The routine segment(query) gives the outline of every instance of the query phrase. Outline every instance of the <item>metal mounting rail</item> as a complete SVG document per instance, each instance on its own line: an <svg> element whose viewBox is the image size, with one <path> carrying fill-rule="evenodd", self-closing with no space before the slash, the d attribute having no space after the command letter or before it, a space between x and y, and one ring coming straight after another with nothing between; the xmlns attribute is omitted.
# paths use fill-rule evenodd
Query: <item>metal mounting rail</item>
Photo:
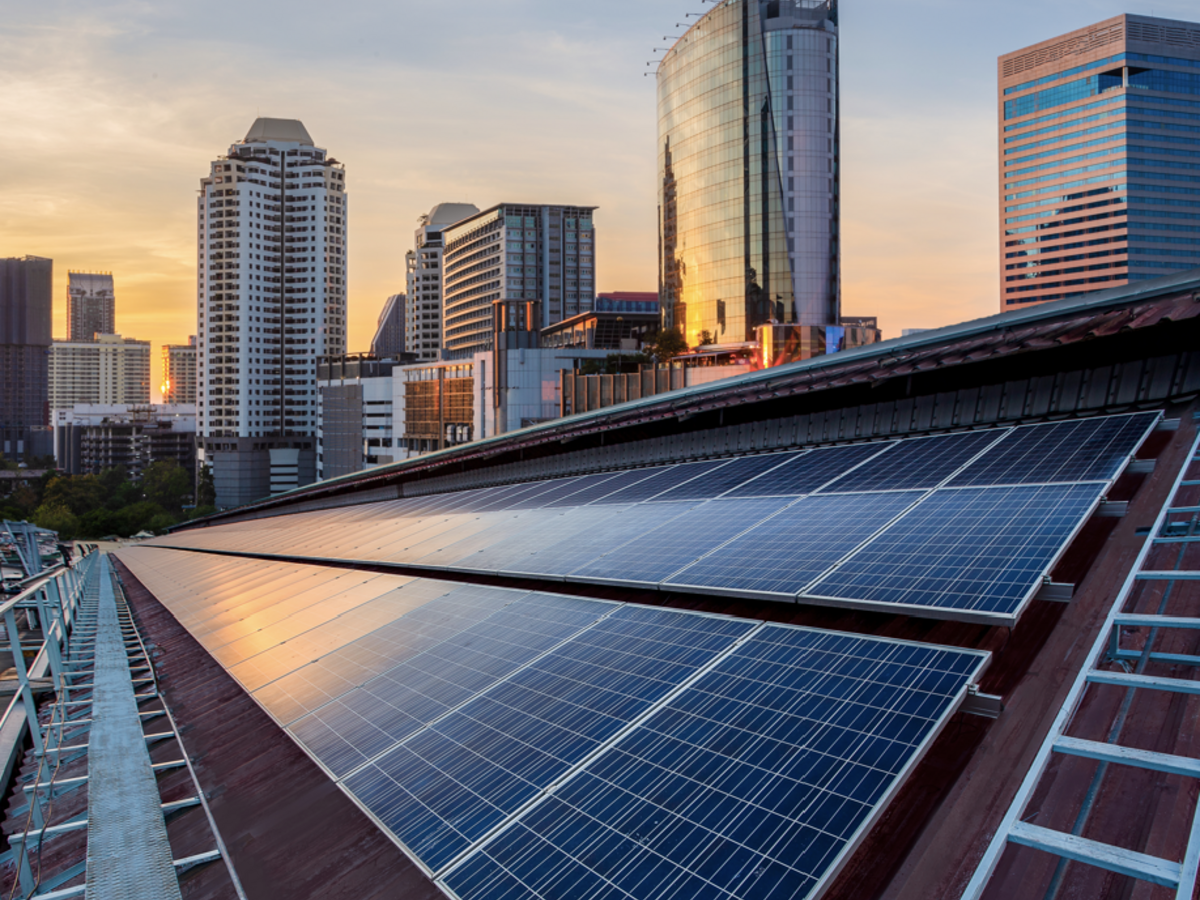
<svg viewBox="0 0 1200 900"><path fill-rule="evenodd" d="M1156 652L1152 647L1161 631L1200 629L1200 619L1165 615L1165 598L1158 614L1125 613L1123 609L1136 587L1149 581L1170 584L1200 579L1198 570L1145 570L1146 561L1154 547L1200 538L1200 508L1172 506L1181 489L1200 484L1188 471L1200 461L1200 439L1198 435L1147 540L1127 577L1088 656L1031 767L962 896L962 900L981 899L1008 844L1024 845L1057 856L1061 861L1047 897L1057 892L1066 861L1073 861L1173 889L1177 900L1193 900L1200 868L1200 806L1194 812L1183 861L1163 859L1081 837L1079 833L1085 820L1082 815L1073 834L1026 823L1027 808L1054 754L1089 758L1101 763L1100 778L1106 765L1120 765L1200 779L1200 760L1128 748L1116 743L1120 728L1111 733L1109 743L1080 740L1066 735L1090 685L1115 685L1131 691L1160 691L1200 695L1200 681L1195 679L1200 657ZM1143 649L1123 649L1121 639L1125 628L1148 629ZM1170 676L1148 676L1142 672L1151 661L1175 666ZM1101 668L1116 663L1120 670ZM1126 670L1136 660L1135 672Z"/></svg>

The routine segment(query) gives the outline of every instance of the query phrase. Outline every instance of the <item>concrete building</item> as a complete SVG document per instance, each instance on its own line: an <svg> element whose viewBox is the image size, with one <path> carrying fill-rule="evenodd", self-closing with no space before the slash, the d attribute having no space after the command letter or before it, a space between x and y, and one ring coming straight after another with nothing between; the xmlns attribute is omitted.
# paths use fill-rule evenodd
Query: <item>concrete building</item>
<svg viewBox="0 0 1200 900"><path fill-rule="evenodd" d="M444 228L443 287L443 351L446 358L462 359L496 348L492 336L502 332L536 333L569 317L591 310L595 296L595 234L592 217L595 207L526 205L503 203Z"/></svg>
<svg viewBox="0 0 1200 900"><path fill-rule="evenodd" d="M195 404L197 393L197 338L193 334L186 345L163 345L162 350L162 361L164 377L162 388L163 402L167 404Z"/></svg>
<svg viewBox="0 0 1200 900"><path fill-rule="evenodd" d="M317 448L317 478L321 480L337 477L395 461L395 434L393 428L393 373L398 364L392 360L350 355L321 361L318 365L318 384L321 414Z"/></svg>
<svg viewBox="0 0 1200 900"><path fill-rule="evenodd" d="M78 404L148 404L150 400L150 368L151 342L109 334L97 334L94 340L78 341L53 341L49 358L50 406L52 410L70 409Z"/></svg>
<svg viewBox="0 0 1200 900"><path fill-rule="evenodd" d="M371 354L380 359L399 355L405 353L405 334L406 294L400 293L388 297L378 319L376 332L371 343Z"/></svg>
<svg viewBox="0 0 1200 900"><path fill-rule="evenodd" d="M202 178L197 214L199 271L198 284L198 423L201 460L212 467L219 507L236 506L314 481L318 407L316 365L321 356L344 354L346 337L347 202L344 167L315 143L298 120L258 118L245 137L212 163L209 175Z"/></svg>
<svg viewBox="0 0 1200 900"><path fill-rule="evenodd" d="M115 293L112 273L89 273L72 271L68 273L67 309L68 335L70 341L91 341L96 334L117 334L115 319Z"/></svg>
<svg viewBox="0 0 1200 900"><path fill-rule="evenodd" d="M73 475L98 474L105 469L124 466L130 478L137 479L151 462L173 460L190 473L194 473L196 457L196 412L194 404L123 404L81 404L54 412L54 454L58 466Z"/></svg>
<svg viewBox="0 0 1200 900"><path fill-rule="evenodd" d="M660 285L665 327L677 327L692 347L705 331L721 346L753 343L757 326L771 322L819 327L837 325L840 311L839 42L837 0L723 0L706 13L665 53L657 70L659 179Z"/></svg>
<svg viewBox="0 0 1200 900"><path fill-rule="evenodd" d="M443 203L433 207L429 214L422 216L415 234L415 247L406 254L406 280L405 351L424 361L437 360L440 356L442 345L442 318L443 312L442 273L443 231L447 226L480 213L475 205L464 203Z"/></svg>
<svg viewBox="0 0 1200 900"><path fill-rule="evenodd" d="M46 455L52 453L52 437L49 427L49 387L48 354L52 339L52 259L29 257L0 259L0 449L9 459Z"/></svg>
<svg viewBox="0 0 1200 900"><path fill-rule="evenodd" d="M602 349L614 352L636 353L658 334L661 318L657 293L620 292L597 295L592 311L577 314L541 331L541 346L545 348L579 347L589 349Z"/></svg>
<svg viewBox="0 0 1200 900"><path fill-rule="evenodd" d="M1200 24L1135 15L1120 15L998 58L999 177L1001 312L1200 267L1200 145L1194 136L1200 121Z"/></svg>

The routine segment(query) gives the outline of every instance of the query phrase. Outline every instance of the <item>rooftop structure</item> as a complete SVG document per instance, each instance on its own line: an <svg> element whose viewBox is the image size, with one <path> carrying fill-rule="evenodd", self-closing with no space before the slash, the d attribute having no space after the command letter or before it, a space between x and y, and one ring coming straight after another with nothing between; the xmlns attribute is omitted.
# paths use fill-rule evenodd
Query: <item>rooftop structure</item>
<svg viewBox="0 0 1200 900"><path fill-rule="evenodd" d="M1185 773L1200 769L1200 735L1191 709L1200 595L1191 556L1199 492L1200 278L1176 277L885 342L559 420L326 482L207 519L118 555L130 602L171 679L162 693L205 769L197 773L216 819L255 841L226 840L235 872L309 866L298 831L318 813L325 833L361 838L375 889L425 898L596 896L611 883L633 898L686 897L893 898L1046 896L1127 897L1127 876L1193 893L1197 799ZM271 746L272 803L261 812L228 789L258 790L247 769ZM361 893L362 866L329 867L297 890Z"/></svg>

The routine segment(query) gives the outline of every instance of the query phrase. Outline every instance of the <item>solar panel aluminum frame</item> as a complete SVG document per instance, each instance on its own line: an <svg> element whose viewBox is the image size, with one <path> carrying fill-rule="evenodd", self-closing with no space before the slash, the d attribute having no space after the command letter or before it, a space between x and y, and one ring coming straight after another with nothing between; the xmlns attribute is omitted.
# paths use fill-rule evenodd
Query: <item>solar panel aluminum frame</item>
<svg viewBox="0 0 1200 900"><path fill-rule="evenodd" d="M922 761L951 720L961 709L966 698L977 691L979 681L990 665L992 658L991 651L976 651L934 644L922 644L928 647L939 647L956 652L980 654L980 662L971 679L966 681L953 702L949 705L874 807L810 893L807 900L819 900L831 887L917 767ZM911 643L890 638L870 636L872 640L890 643L906 644Z"/></svg>
<svg viewBox="0 0 1200 900"><path fill-rule="evenodd" d="M1060 544L1056 552L1042 570L1041 574L1011 614L912 604L825 596L801 591L793 597L796 603L892 614L1010 628L1014 627L1023 613L1049 579L1049 575L1105 500L1105 495L1112 486L1112 481L1094 483L1106 485L1098 492L1096 499L1071 532ZM887 528L878 532L832 567L810 583L810 587L819 583L856 554L863 550L880 537ZM938 492L932 491L906 511L905 515ZM970 490L965 488L942 488L938 491Z"/></svg>
<svg viewBox="0 0 1200 900"><path fill-rule="evenodd" d="M762 622L722 653L582 760L539 795L512 814L435 875L435 884L453 900L467 900L451 889L445 880L474 854L486 848L492 840L517 823L560 789L585 771L591 763L619 745L621 741L675 698L696 683L724 659L766 627L805 631L822 634L841 634L875 642L911 646L916 642L871 635L851 635L847 632L774 622ZM992 661L992 652L938 644L920 643L925 647L978 656L979 664L970 677L966 679L955 698L946 708L887 789L804 900L819 900L829 889L856 852L954 716L959 712L968 696L977 691L978 683Z"/></svg>

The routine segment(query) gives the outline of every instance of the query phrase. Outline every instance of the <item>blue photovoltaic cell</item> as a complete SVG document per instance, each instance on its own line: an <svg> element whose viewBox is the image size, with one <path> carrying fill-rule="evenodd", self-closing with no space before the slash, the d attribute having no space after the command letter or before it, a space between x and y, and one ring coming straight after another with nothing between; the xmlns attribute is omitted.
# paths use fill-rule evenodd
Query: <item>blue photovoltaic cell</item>
<svg viewBox="0 0 1200 900"><path fill-rule="evenodd" d="M857 465L891 446L891 442L877 442L813 450L740 486L727 494L728 498L762 496L797 496L813 491Z"/></svg>
<svg viewBox="0 0 1200 900"><path fill-rule="evenodd" d="M512 601L515 593L481 586L455 586L449 583L423 580L405 588L442 594L431 598L430 602L344 647L333 649L325 656L254 691L254 696L280 721L286 725L393 667L402 660L416 655L477 623Z"/></svg>
<svg viewBox="0 0 1200 900"><path fill-rule="evenodd" d="M924 495L921 491L887 493L834 495L817 494L805 497L689 567L664 579L667 584L763 592L793 596Z"/></svg>
<svg viewBox="0 0 1200 900"><path fill-rule="evenodd" d="M794 453L773 453L738 459L655 496L652 502L693 499L708 499L718 497L727 491L801 455Z"/></svg>
<svg viewBox="0 0 1200 900"><path fill-rule="evenodd" d="M810 896L881 808L881 803L957 704L987 658L985 654L769 625L760 630L691 686L451 871L444 881L463 900L516 900L584 897L605 900L704 900L709 897L796 900Z"/></svg>
<svg viewBox="0 0 1200 900"><path fill-rule="evenodd" d="M522 570L524 564L539 549L555 542L577 540L586 542L590 546L594 530L603 522L626 512L630 506L592 505L555 511L554 515L519 529L510 529L502 536L493 540L487 546L472 547L470 551L446 562L456 568L490 572ZM620 524L625 527L624 519Z"/></svg>
<svg viewBox="0 0 1200 900"><path fill-rule="evenodd" d="M544 594L531 594L509 605L480 622L413 657L290 726L291 733L337 776L342 776L506 676L610 611L613 605L601 602Z"/></svg>
<svg viewBox="0 0 1200 900"><path fill-rule="evenodd" d="M753 622L626 606L552 652L348 778L344 784L432 870L437 871L706 664L755 627Z"/></svg>
<svg viewBox="0 0 1200 900"><path fill-rule="evenodd" d="M517 563L517 568L502 570L514 574L532 574L562 576L596 559L606 550L620 545L655 528L694 507L696 503L687 501L667 504L639 504L624 509L619 515L602 519L585 537L573 536L544 546Z"/></svg>
<svg viewBox="0 0 1200 900"><path fill-rule="evenodd" d="M581 506L636 484L638 482L650 477L652 471L643 469L616 473L608 473L603 477L597 477L596 480L575 492L547 503L546 507L574 507Z"/></svg>
<svg viewBox="0 0 1200 900"><path fill-rule="evenodd" d="M598 499L593 502L607 504L615 503L619 504L641 502L687 481L698 477L727 464L729 460L708 461L682 464L642 470L647 473L648 477L620 490Z"/></svg>
<svg viewBox="0 0 1200 900"><path fill-rule="evenodd" d="M590 580L595 579L656 584L675 572L786 506L791 498L755 498L735 500L715 500L697 507L653 530L642 534L569 573L573 579Z"/></svg>
<svg viewBox="0 0 1200 900"><path fill-rule="evenodd" d="M905 440L822 489L822 493L839 492L934 488L951 476L968 461L1005 434L997 429L969 433Z"/></svg>
<svg viewBox="0 0 1200 900"><path fill-rule="evenodd" d="M1012 618L1097 500L1104 484L942 489L917 506L830 575L804 592L810 596L981 612Z"/></svg>
<svg viewBox="0 0 1200 900"><path fill-rule="evenodd" d="M1159 413L1142 413L1019 427L949 483L953 486L972 486L1060 482L1107 481L1115 477L1120 466L1137 448L1145 434L1159 417Z"/></svg>

